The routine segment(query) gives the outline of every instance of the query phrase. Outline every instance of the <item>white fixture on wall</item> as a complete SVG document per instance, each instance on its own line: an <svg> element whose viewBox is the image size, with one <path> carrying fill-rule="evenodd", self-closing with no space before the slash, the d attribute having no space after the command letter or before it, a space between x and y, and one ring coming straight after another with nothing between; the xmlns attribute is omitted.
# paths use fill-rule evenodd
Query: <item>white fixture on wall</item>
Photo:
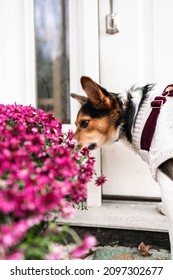
<svg viewBox="0 0 173 280"><path fill-rule="evenodd" d="M106 33L111 34L115 34L119 32L119 15L114 12L114 0L110 0L110 15L109 13L106 17Z"/></svg>

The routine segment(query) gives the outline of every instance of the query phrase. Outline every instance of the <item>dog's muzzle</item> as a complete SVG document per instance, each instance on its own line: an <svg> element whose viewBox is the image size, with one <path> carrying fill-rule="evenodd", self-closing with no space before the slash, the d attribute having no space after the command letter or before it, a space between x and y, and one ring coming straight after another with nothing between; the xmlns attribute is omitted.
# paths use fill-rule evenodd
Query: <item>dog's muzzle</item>
<svg viewBox="0 0 173 280"><path fill-rule="evenodd" d="M93 143L89 145L88 148L90 150L94 150L97 146L97 144L95 143ZM77 144L76 148L79 150L80 150L84 147L80 144Z"/></svg>

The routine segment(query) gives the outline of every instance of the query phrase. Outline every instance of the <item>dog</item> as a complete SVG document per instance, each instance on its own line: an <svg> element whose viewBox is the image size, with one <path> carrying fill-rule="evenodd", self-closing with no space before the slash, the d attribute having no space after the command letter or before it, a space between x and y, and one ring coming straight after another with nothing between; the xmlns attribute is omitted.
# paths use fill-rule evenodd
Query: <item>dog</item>
<svg viewBox="0 0 173 280"><path fill-rule="evenodd" d="M77 115L76 123L76 129L74 136L80 149L86 146L90 150L98 148L102 146L106 143L112 143L120 140L127 144L139 154L143 160L148 163L153 177L158 183L161 189L161 196L165 214L168 220L169 234L172 260L173 258L173 85L168 85L162 93L155 93L153 84L148 84L143 87L133 87L123 96L108 91L94 81L89 77L83 76L81 79L81 85L87 96L83 96L73 93L70 95L81 103L81 107Z"/></svg>

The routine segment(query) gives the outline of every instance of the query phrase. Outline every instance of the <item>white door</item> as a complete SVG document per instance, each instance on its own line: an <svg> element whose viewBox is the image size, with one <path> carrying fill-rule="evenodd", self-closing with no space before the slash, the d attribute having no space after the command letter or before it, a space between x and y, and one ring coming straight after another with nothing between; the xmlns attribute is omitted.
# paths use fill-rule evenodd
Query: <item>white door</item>
<svg viewBox="0 0 173 280"><path fill-rule="evenodd" d="M124 92L133 85L143 86L147 83L157 83L161 91L168 84L173 82L173 51L173 27L172 22L173 0L114 0L114 8L119 17L119 33L112 35L106 33L105 26L105 16L110 13L110 1L100 0L99 3L100 47L100 83L109 90L115 92ZM155 198L160 197L160 193L159 188L150 175L149 168L137 155L130 151L120 143L111 146L102 148L102 172L109 178L103 189L103 196L107 197L112 196L121 196L151 198Z"/></svg>

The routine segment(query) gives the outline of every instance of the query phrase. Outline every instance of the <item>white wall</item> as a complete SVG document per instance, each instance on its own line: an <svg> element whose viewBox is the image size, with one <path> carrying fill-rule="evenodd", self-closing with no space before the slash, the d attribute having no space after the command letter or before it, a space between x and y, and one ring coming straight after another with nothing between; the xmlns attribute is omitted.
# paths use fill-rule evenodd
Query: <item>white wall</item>
<svg viewBox="0 0 173 280"><path fill-rule="evenodd" d="M27 105L32 104L34 107L36 103L35 71L35 55L34 22L34 17L33 2L35 1L29 0L0 0L0 103L4 104L17 102L18 103Z"/></svg>

